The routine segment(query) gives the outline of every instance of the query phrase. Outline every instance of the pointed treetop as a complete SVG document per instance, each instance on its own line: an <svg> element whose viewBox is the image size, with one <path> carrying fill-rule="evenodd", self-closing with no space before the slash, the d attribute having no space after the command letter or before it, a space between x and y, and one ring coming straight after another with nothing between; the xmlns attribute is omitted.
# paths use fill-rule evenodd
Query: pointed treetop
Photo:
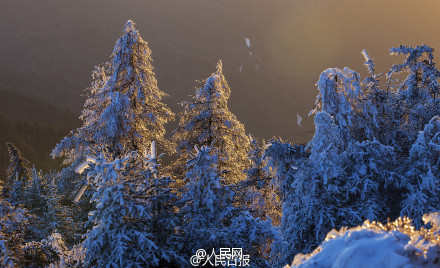
<svg viewBox="0 0 440 268"><path fill-rule="evenodd" d="M248 138L249 136L249 140L251 143L255 141L255 139L252 135L252 134L249 133Z"/></svg>
<svg viewBox="0 0 440 268"><path fill-rule="evenodd" d="M127 32L131 32L135 30L135 26L134 28L135 23L132 20L128 20L124 27L124 32L129 33Z"/></svg>
<svg viewBox="0 0 440 268"><path fill-rule="evenodd" d="M223 73L222 72L222 62L223 61L219 60L216 67L217 69L216 73L219 74Z"/></svg>

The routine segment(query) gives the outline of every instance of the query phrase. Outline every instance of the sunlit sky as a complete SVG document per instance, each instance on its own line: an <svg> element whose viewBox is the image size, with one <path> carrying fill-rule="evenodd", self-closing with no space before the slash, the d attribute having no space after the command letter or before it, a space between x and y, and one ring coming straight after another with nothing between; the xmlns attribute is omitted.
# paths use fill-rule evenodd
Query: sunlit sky
<svg viewBox="0 0 440 268"><path fill-rule="evenodd" d="M0 0L0 70L14 70L23 74L21 81L6 75L1 76L0 84L13 88L18 83L26 83L26 74L30 73L66 82L66 88L60 87L58 93L47 92L44 88L18 89L56 105L69 107L75 115L79 116L83 100L80 96L90 83L93 66L108 60L117 38L121 35L124 23L129 19L134 20L138 29L153 51L154 64L160 88L171 96L164 101L177 113L180 109L178 102L187 99L197 85L195 81L205 78L214 71L218 58L223 60L225 74L233 93L228 106L245 125L247 132L266 139L275 136L290 140L309 141L313 130L313 119L305 117L313 106L317 91L315 84L322 70L331 67L349 67L364 75L366 70L364 66L361 51L365 48L375 60L379 72L386 72L392 64L401 62L402 58L388 55L389 48L402 44L426 44L440 50L440 15L440 0L392 0L388 1L318 0L141 0L126 1L106 0L83 1L79 0L41 0L37 1L11 0ZM303 117L302 127L297 126L297 112ZM251 49L246 46L245 37L251 40Z"/></svg>

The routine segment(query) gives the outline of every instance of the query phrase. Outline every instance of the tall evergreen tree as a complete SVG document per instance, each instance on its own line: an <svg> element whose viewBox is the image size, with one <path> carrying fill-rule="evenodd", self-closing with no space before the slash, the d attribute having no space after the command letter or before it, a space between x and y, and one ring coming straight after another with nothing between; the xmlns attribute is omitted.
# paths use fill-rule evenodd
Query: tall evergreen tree
<svg viewBox="0 0 440 268"><path fill-rule="evenodd" d="M233 248L240 247L250 255L254 265L257 267L264 267L268 266L266 259L269 250L263 245L269 245L272 240L277 239L277 232L273 229L270 220L264 222L251 216L249 212L244 209L234 207L232 203L233 193L230 186L224 184L223 179L219 176L217 168L218 164L218 159L216 153L211 151L212 149L204 145L201 149L195 148L196 152L188 163L189 169L185 176L188 182L185 187L186 191L182 198L184 205L181 210L183 217L183 222L180 228L182 235L182 242L181 249L185 255L190 256L196 253L197 249L203 249L208 250L210 255L212 249L229 248Z"/></svg>
<svg viewBox="0 0 440 268"><path fill-rule="evenodd" d="M315 102L315 107L308 115L315 114L319 111L324 111L334 118L340 128L341 134L341 140L345 147L351 139L361 141L366 138L373 139L373 134L370 122L374 117L365 120L368 115L368 110L365 104L362 100L364 96L359 74L347 67L342 70L335 68L330 68L322 72L317 83L319 93Z"/></svg>
<svg viewBox="0 0 440 268"><path fill-rule="evenodd" d="M315 134L307 146L305 152L299 147L273 142L267 152L271 166L276 170L276 174L283 191L283 216L281 224L281 231L284 243L277 244L276 251L281 264L291 261L296 253L309 251L320 243L331 229L357 225L367 218L374 220L384 220L387 214L386 205L397 203L391 199L397 195L388 196L385 192L398 187L398 176L394 176L395 159L393 148L382 144L374 138L374 128L370 128L373 118L368 118L358 75L350 70L327 69L321 76L318 86L320 93L317 104L315 119ZM362 123L362 118L371 120Z"/></svg>
<svg viewBox="0 0 440 268"><path fill-rule="evenodd" d="M85 262L88 267L154 267L159 264L160 250L151 239L152 235L147 232L149 216L144 199L138 197L133 191L136 191L136 187L131 183L132 179L124 177L123 172L128 161L129 157L122 159L117 159L110 163L101 158L97 159L94 166L91 170L88 175L93 178L97 189L93 196L92 201L96 201L96 208L90 215L89 219L93 224L93 229L88 232L84 244L86 251Z"/></svg>
<svg viewBox="0 0 440 268"><path fill-rule="evenodd" d="M26 158L22 157L21 153L13 143L7 142L8 151L10 156L10 163L7 169L7 174L2 191L2 196L8 200L12 205L23 204L23 194L27 183L30 178L30 170L29 166L30 162Z"/></svg>
<svg viewBox="0 0 440 268"><path fill-rule="evenodd" d="M370 58L368 52L364 49L362 53L366 60L364 65L366 65L369 72L369 76L366 76L362 84L364 93L362 98L358 100L364 103L364 108L360 118L369 125L370 134L369 138L377 139L381 143L388 146L392 146L396 145L395 141L399 132L403 117L403 110L401 106L401 101L398 99L395 91L391 90L390 85L392 79L389 76L389 78L386 90L384 90L380 87L379 78L383 75L376 73L374 60Z"/></svg>
<svg viewBox="0 0 440 268"><path fill-rule="evenodd" d="M104 67L98 67L93 74L97 77L89 89L89 98L86 102L81 117L83 126L73 131L56 146L52 153L52 157L67 156L65 163L71 163L77 159L88 154L95 155L104 152L111 159L117 158L130 151L136 151L142 154L149 146L153 140L158 142L161 149L170 150L170 145L164 137L165 131L164 124L173 119L174 115L161 100L166 94L158 88L152 64L151 51L147 44L136 30L132 21L128 21L124 28L124 33L117 41L109 64Z"/></svg>
<svg viewBox="0 0 440 268"><path fill-rule="evenodd" d="M196 152L191 160L188 162L189 170L186 175L187 185L185 186L186 191L182 198L182 202L185 204L181 211L184 220L181 228L184 234L184 241L188 241L187 248L189 254L194 254L197 249L203 249L214 248L220 245L223 239L221 231L227 218L231 216L233 210L237 210L232 205L232 191L228 191L227 186L222 186L222 179L219 177L217 168L218 160L216 154L211 155L211 148L204 146L199 149L196 146Z"/></svg>
<svg viewBox="0 0 440 268"><path fill-rule="evenodd" d="M406 179L404 187L408 190L403 201L401 214L412 218L416 227L422 226L422 218L423 214L440 210L440 173L439 169L440 157L440 116L434 116L425 127L423 131L419 133L417 140L412 146L407 164L407 170L405 174Z"/></svg>
<svg viewBox="0 0 440 268"><path fill-rule="evenodd" d="M46 226L47 223L44 216L47 211L46 188L46 184L44 181L44 176L34 168L32 168L31 173L31 179L28 184L25 190L24 195L24 205L29 212L29 219L30 217L29 225L27 229L27 240L32 240L39 241L47 237Z"/></svg>
<svg viewBox="0 0 440 268"><path fill-rule="evenodd" d="M156 156L155 142L153 142L150 153L141 157L133 157L129 167L124 175L129 178L133 178L132 184L136 190L132 194L145 202L145 209L149 217L146 232L151 234L151 239L157 247L158 256L159 262L158 266L162 267L177 266L187 264L187 259L183 259L179 254L179 240L176 232L177 226L180 226L181 220L178 213L178 203L180 200L177 195L178 189L174 189L174 181L168 176L162 176L159 167L160 156Z"/></svg>
<svg viewBox="0 0 440 268"><path fill-rule="evenodd" d="M71 216L71 212L68 207L61 204L61 197L58 192L57 187L55 183L55 179L54 174L50 174L53 176L49 176L47 193L45 197L46 201L47 210L43 218L46 220L45 227L46 233L51 234L58 233L67 239L68 243L73 240L73 236L77 228L74 224Z"/></svg>
<svg viewBox="0 0 440 268"><path fill-rule="evenodd" d="M251 148L248 155L249 155L250 165L245 171L246 179L239 184L237 193L239 201L238 201L241 205L245 205L250 209L251 213L254 217L258 217L265 220L267 216L272 220L275 225L279 225L281 220L281 199L279 190L267 165L267 159L264 158L264 149L261 147L256 139L249 135ZM243 191L245 191L246 195L243 195Z"/></svg>
<svg viewBox="0 0 440 268"><path fill-rule="evenodd" d="M7 201L0 198L0 265L7 268L14 267L19 267L23 265L23 259L24 253L22 248L24 245L24 239L25 227L27 223L27 211L24 209L14 207Z"/></svg>
<svg viewBox="0 0 440 268"><path fill-rule="evenodd" d="M394 73L408 72L408 75L398 90L403 91L403 95L411 102L418 101L421 99L425 99L427 94L430 94L434 100L439 92L440 87L437 80L440 76L440 73L437 69L433 60L433 54L434 50L430 47L426 45L417 46L413 48L412 46L402 46L390 48L390 55L403 55L407 56L403 63L392 66L388 75L389 76Z"/></svg>
<svg viewBox="0 0 440 268"><path fill-rule="evenodd" d="M227 101L230 97L231 91L223 74L222 69L222 63L220 60L217 65L217 70L211 76L204 80L204 86L197 89L192 102L183 102L184 109L180 116L180 120L178 128L173 133L173 139L177 145L177 151L183 159L187 159L196 144L199 147L206 146L210 146L218 150L219 163L218 170L223 173L220 177L227 178L229 182L237 182L244 179L243 171L246 167L248 163L247 158L247 153L249 149L249 140L245 133L244 127L230 111L227 106Z"/></svg>
<svg viewBox="0 0 440 268"><path fill-rule="evenodd" d="M424 45L414 47L400 45L402 46L390 48L390 55L402 55L406 56L405 60L400 64L396 64L391 67L388 77L394 74L403 73L408 74L403 83L399 84L397 95L400 107L395 107L403 112L399 115L401 119L401 125L399 126L400 134L396 139L396 144L406 153L405 158L416 138L417 140L418 131L422 131L424 126L436 115L440 114L439 102L437 97L440 87L438 80L440 77L440 72L435 65L433 54L434 51L430 46Z"/></svg>

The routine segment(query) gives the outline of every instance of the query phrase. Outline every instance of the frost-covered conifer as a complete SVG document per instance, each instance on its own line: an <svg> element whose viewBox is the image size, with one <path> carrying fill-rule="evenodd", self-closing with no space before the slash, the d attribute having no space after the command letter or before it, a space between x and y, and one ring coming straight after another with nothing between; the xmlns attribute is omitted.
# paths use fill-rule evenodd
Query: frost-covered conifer
<svg viewBox="0 0 440 268"><path fill-rule="evenodd" d="M244 127L228 109L227 104L231 91L222 72L222 63L220 60L217 65L217 70L211 76L204 80L204 86L196 90L196 93L191 102L183 102L184 110L180 115L179 127L173 133L173 139L177 145L177 151L181 157L185 159L189 156L195 145L200 146L211 146L218 149L219 164L218 168L220 172L225 172L221 176L231 182L237 182L244 179L243 171L247 165L247 152L249 148L249 140L245 133Z"/></svg>
<svg viewBox="0 0 440 268"><path fill-rule="evenodd" d="M145 180L136 190L140 193L145 193L145 198L147 205L147 210L150 216L147 231L152 234L151 239L157 247L157 257L159 260L159 266L176 265L186 264L188 260L181 257L179 253L179 248L180 246L176 227L180 225L180 219L177 213L177 207L178 197L171 187L172 181L170 177L156 177L150 170L146 170L141 178Z"/></svg>
<svg viewBox="0 0 440 268"><path fill-rule="evenodd" d="M55 184L55 178L52 173L52 177L49 177L50 180L48 184L46 197L45 195L47 210L43 217L45 220L45 229L46 233L51 234L58 233L67 239L68 243L72 240L75 232L77 230L77 226L74 225L69 208L61 204L61 197L58 193L57 188Z"/></svg>
<svg viewBox="0 0 440 268"><path fill-rule="evenodd" d="M390 48L390 55L405 55L407 57L402 64L394 65L392 66L388 75L389 76L394 73L408 72L408 75L400 88L403 94L410 102L425 99L427 94L430 94L434 100L439 92L440 87L437 80L440 76L440 73L435 66L433 59L433 49L426 45L417 46L413 48L412 46L402 46Z"/></svg>
<svg viewBox="0 0 440 268"><path fill-rule="evenodd" d="M324 111L318 111L315 117L315 135L306 148L310 153L294 146L273 141L265 154L269 159L269 165L275 169L277 178L283 190L283 198L284 202L281 226L282 241L273 245L280 265L292 261L294 255L299 252L308 252L322 242L328 232L333 228L358 225L365 219L383 220L387 214L386 206L395 196L386 197L386 190L392 189L396 185L391 174L394 163L393 149L383 145L376 141L369 141L359 142L348 139L345 144L341 136L342 131L331 115Z"/></svg>
<svg viewBox="0 0 440 268"><path fill-rule="evenodd" d="M392 120L396 117L391 115L397 112L395 108L391 108L392 100L394 96L394 93L388 90L384 90L380 87L379 78L384 74L380 73L376 73L374 58L373 60L365 49L361 52L366 60L364 63L368 70L369 74L364 80L362 84L364 93L362 98L359 101L363 103L362 113L360 114L361 118L365 122L364 125L368 126L368 137L365 138L380 140L379 141L386 145L391 145L391 133L396 132L395 128L399 125L398 121Z"/></svg>
<svg viewBox="0 0 440 268"><path fill-rule="evenodd" d="M340 139L346 147L351 138L360 141L366 138L373 138L373 133L371 127L371 121L375 117L369 118L368 109L363 101L364 96L359 74L348 68L341 70L337 68L329 68L321 73L319 80L317 83L319 93L315 102L315 107L308 115L315 114L319 111L324 111L334 118L335 124L339 126L341 132Z"/></svg>
<svg viewBox="0 0 440 268"><path fill-rule="evenodd" d="M188 171L185 178L188 182L186 185L186 192L182 197L182 202L185 204L181 210L183 217L183 222L181 229L184 234L184 241L188 241L186 248L189 254L194 254L197 249L206 249L218 247L221 243L223 233L221 232L225 221L235 209L232 205L232 192L228 190L227 186L222 185L222 180L219 176L217 168L218 164L218 158L215 153L211 155L211 148L204 146L199 149L196 146L196 153L192 159L188 162Z"/></svg>
<svg viewBox="0 0 440 268"><path fill-rule="evenodd" d="M419 133L418 138L411 148L408 166L408 170L406 173L405 187L408 191L405 198L402 203L402 209L401 214L412 218L416 227L422 226L422 215L431 212L440 211L440 173L439 169L440 157L440 116L434 116L425 127L423 131Z"/></svg>
<svg viewBox="0 0 440 268"><path fill-rule="evenodd" d="M265 151L264 156L268 163L268 167L274 172L275 176L276 184L281 192L283 201L280 231L280 237L273 242L272 249L273 261L279 265L283 265L293 258L293 254L289 250L298 248L297 242L301 244L306 241L297 238L298 232L302 231L303 226L297 217L296 213L301 208L301 204L296 202L295 198L301 200L301 198L295 196L296 192L292 186L292 184L295 180L300 167L304 165L308 155L303 146L286 143L280 140L271 139L268 144L268 147Z"/></svg>
<svg viewBox="0 0 440 268"><path fill-rule="evenodd" d="M2 196L8 200L13 206L23 203L23 194L27 183L30 178L30 167L29 169L30 162L26 158L22 157L21 152L12 143L8 142L6 143L10 158L10 163L7 169L7 174L2 191Z"/></svg>
<svg viewBox="0 0 440 268"><path fill-rule="evenodd" d="M374 92L380 89L379 86L379 77L383 74L378 74L374 71L376 71L375 66L374 59L372 59L366 49L362 50L362 54L366 60L363 64L367 66L370 76L366 77L363 83L370 92Z"/></svg>
<svg viewBox="0 0 440 268"><path fill-rule="evenodd" d="M173 119L174 115L161 100L166 94L158 88L152 64L151 52L147 44L136 30L132 21L128 21L124 28L124 34L118 39L109 64L104 67L99 67L94 71L95 80L89 90L89 98L86 102L81 117L83 126L73 131L56 146L52 153L53 157L66 156L65 162L70 163L88 154L98 154L103 151L110 159L117 158L130 151L136 151L141 154L147 149L153 140L158 142L161 149L170 150L169 144L164 137L165 131L164 124Z"/></svg>
<svg viewBox="0 0 440 268"><path fill-rule="evenodd" d="M44 216L47 211L46 192L46 186L44 181L45 179L43 175L34 168L33 167L31 171L31 177L29 182L25 190L23 198L25 207L29 213L29 225L27 229L26 239L29 241L32 240L39 241L47 237L48 233L46 233L46 225L47 223Z"/></svg>
<svg viewBox="0 0 440 268"><path fill-rule="evenodd" d="M354 205L354 209L363 220L368 219L378 221L384 221L388 218L396 219L399 215L399 203L401 199L401 178L396 171L398 166L395 153L393 147L384 145L376 140L372 141L367 140L362 142L352 142L346 152L348 160L345 165L345 170L347 181L346 190L348 202ZM352 224L358 224L358 219L350 222Z"/></svg>
<svg viewBox="0 0 440 268"><path fill-rule="evenodd" d="M177 195L177 190L173 189L174 181L169 177L160 175L158 161L160 157L156 157L155 144L153 141L150 154L146 155L144 159L137 159L131 165L129 172L132 177L136 178L136 188L135 195L145 201L147 214L150 216L148 222L147 232L152 234L151 240L154 242L158 249L159 266L177 266L187 264L188 260L182 258L179 254L179 246L178 235L175 228L180 225L180 219L178 215L178 204L179 198Z"/></svg>
<svg viewBox="0 0 440 268"><path fill-rule="evenodd" d="M8 202L0 198L0 267L20 267L23 263L23 252L22 247L24 244L24 237L25 227L27 223L27 211L24 209L14 207Z"/></svg>
<svg viewBox="0 0 440 268"><path fill-rule="evenodd" d="M403 111L401 101L397 98L397 94L390 87L390 85L392 78L388 76L388 83L385 90L380 87L379 78L383 75L375 73L375 65L374 60L370 58L368 53L365 49L361 52L366 60L364 64L368 67L369 75L364 80L362 84L364 93L363 97L359 100L362 104L362 113L358 113L359 119L364 121L364 125L368 126L368 136L363 138L367 138L371 140L376 140L385 145L389 146L393 146L397 145L396 140L402 140L399 136L400 128L403 118ZM357 139L358 142L363 142L363 139ZM395 151L401 151L398 147Z"/></svg>
<svg viewBox="0 0 440 268"><path fill-rule="evenodd" d="M64 242L62 235L55 229L47 239L45 239L44 243L54 249L59 258L59 262L52 264L52 266L50 267L56 268L60 267L60 268L68 266L66 260L69 254L68 248L67 247Z"/></svg>
<svg viewBox="0 0 440 268"><path fill-rule="evenodd" d="M77 267L73 261L70 261L70 253L65 244L62 237L59 233L55 231L43 240L39 241L31 241L27 243L23 246L24 256L23 265L26 267L47 267L54 268L73 267Z"/></svg>
<svg viewBox="0 0 440 268"><path fill-rule="evenodd" d="M73 241L75 232L78 228L77 224L73 224L71 216L71 212L69 208L61 203L61 196L58 192L57 185L55 185L55 180L56 174L52 173L46 174L43 175L41 171L38 172L34 167L31 171L31 178L23 194L23 206L27 209L29 222L26 235L26 242L33 241L37 241L38 242L46 238L57 229L66 239L70 243Z"/></svg>
<svg viewBox="0 0 440 268"><path fill-rule="evenodd" d="M330 229L336 227L345 218L340 214L345 212L348 219L354 216L351 208L347 208L343 188L346 181L343 177L344 165L346 157L343 150L343 140L341 140L339 127L335 125L333 118L327 112L319 111L315 117L316 132L312 140L309 144L310 156L306 159L307 155L294 147L287 145L277 146L268 152L271 164L277 171L277 178L283 186L284 200L281 232L285 243L283 247L277 249L281 264L292 260L295 252L308 251L319 243ZM283 154L291 155L285 160L281 159Z"/></svg>
<svg viewBox="0 0 440 268"><path fill-rule="evenodd" d="M186 186L186 192L182 198L182 202L185 204L181 210L183 217L183 222L180 229L183 234L182 241L184 244L182 250L188 256L194 255L198 249L204 249L210 252L213 249L242 247L258 267L264 267L268 265L266 259L270 250L267 248L271 241L278 238L277 232L273 229L270 221L263 222L259 219L253 218L250 213L242 209L237 208L232 205L232 196L233 194L228 185L223 185L222 180L218 174L217 165L217 155L211 152L211 148L204 146L199 149L196 146L196 155L188 162L189 170L186 175L188 182Z"/></svg>
<svg viewBox="0 0 440 268"><path fill-rule="evenodd" d="M242 248L244 252L250 256L251 266L256 267L273 267L273 257L272 242L281 240L281 238L277 228L274 228L270 219L263 221L259 218L254 218L247 210L242 210L232 218L230 225L224 228L223 232L225 235L227 243L231 248L236 247Z"/></svg>
<svg viewBox="0 0 440 268"><path fill-rule="evenodd" d="M127 157L123 159L117 159L110 163L101 158L97 159L88 176L94 178L94 183L97 189L93 196L92 201L96 202L96 208L90 215L89 221L93 223L93 229L88 232L84 243L84 247L86 251L85 261L87 266L98 267L153 267L159 264L159 253L158 248L152 240L152 236L148 231L148 221L150 217L146 209L146 205L143 199L138 198L132 193L137 189L130 183L131 179L123 176L124 169L129 158Z"/></svg>
<svg viewBox="0 0 440 268"><path fill-rule="evenodd" d="M315 116L315 134L307 147L310 148L310 153L309 162L317 168L312 170L312 172L322 178L325 185L329 179L338 177L342 175L344 168L344 138L342 137L341 128L336 124L334 119L331 115L324 111L320 111Z"/></svg>
<svg viewBox="0 0 440 268"><path fill-rule="evenodd" d="M427 45L415 46L417 47L405 46L394 47L390 49L390 55L405 55L406 58L402 64L393 65L388 73L388 77L395 73L407 72L408 75L398 89L398 96L401 101L400 105L403 110L402 118L404 119L400 128L402 133L399 139L404 141L400 143L406 152L417 137L417 133L423 129L424 125L428 123L430 119L436 115L440 114L440 110L437 97L440 87L438 81L440 77L440 73L437 69L433 60L433 49Z"/></svg>
<svg viewBox="0 0 440 268"><path fill-rule="evenodd" d="M250 165L245 171L247 178L238 185L237 194L239 199L238 201L241 205L245 205L250 209L251 213L254 217L258 217L265 220L267 216L272 220L275 225L279 225L281 218L281 202L278 190L267 166L267 159L263 158L264 153L264 149L259 146L258 141L251 136L249 136L251 148L248 155L249 155ZM243 196L243 189L245 193Z"/></svg>

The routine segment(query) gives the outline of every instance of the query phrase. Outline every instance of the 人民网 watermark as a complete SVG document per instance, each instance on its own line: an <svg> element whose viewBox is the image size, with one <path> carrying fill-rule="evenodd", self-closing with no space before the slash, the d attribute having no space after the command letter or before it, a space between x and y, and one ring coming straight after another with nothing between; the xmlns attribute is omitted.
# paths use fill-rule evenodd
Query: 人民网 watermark
<svg viewBox="0 0 440 268"><path fill-rule="evenodd" d="M242 248L220 248L218 255L213 247L211 254L209 254L203 249L198 249L195 255L191 256L190 262L192 266L223 266L223 267L228 266L242 267L246 266L250 266L250 262L249 255L243 255L243 251Z"/></svg>

